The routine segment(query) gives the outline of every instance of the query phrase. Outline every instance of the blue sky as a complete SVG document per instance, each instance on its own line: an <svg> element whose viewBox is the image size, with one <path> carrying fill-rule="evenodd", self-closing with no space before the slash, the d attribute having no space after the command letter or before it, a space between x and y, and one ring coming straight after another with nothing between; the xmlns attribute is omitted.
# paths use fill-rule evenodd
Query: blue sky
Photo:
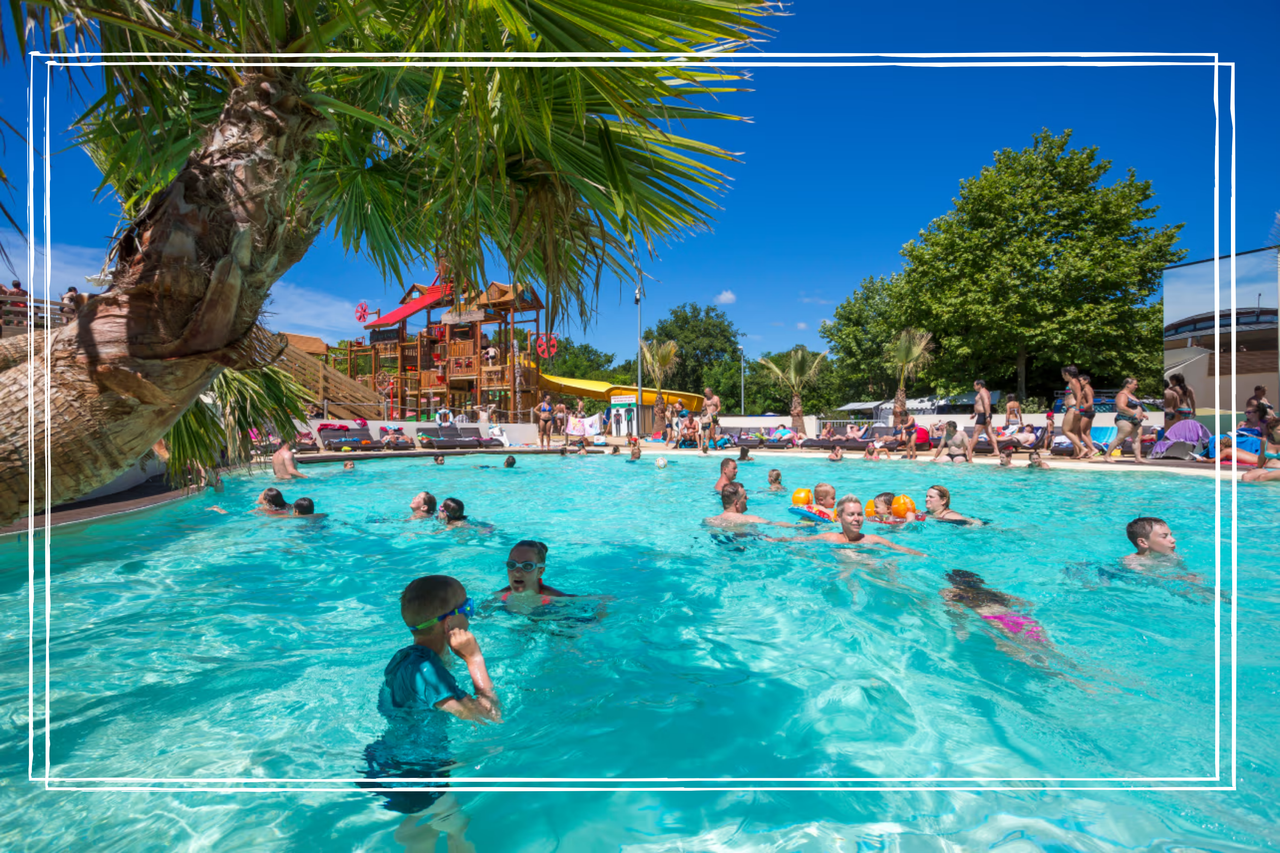
<svg viewBox="0 0 1280 853"><path fill-rule="evenodd" d="M1118 178L1128 168L1154 183L1161 223L1185 222L1181 244L1192 261L1213 255L1213 71L1204 67L1114 68L778 68L754 70L753 92L723 97L720 106L752 121L694 126L691 133L743 155L728 168L733 188L719 199L715 230L660 249L660 259L647 263L646 326L680 302L719 303L743 332L747 355L803 344L821 347L818 327L863 278L900 269L899 247L949 208L961 181L991 162L996 149L1026 147L1039 129L1073 129L1075 146L1097 145ZM1136 4L916 3L908 7L814 0L798 0L772 23L777 32L767 51L821 52L1138 51L1215 52L1237 64L1237 248L1267 246L1280 208L1280 177L1274 152L1280 129L1274 82L1280 78L1280 61L1272 43L1280 21L1280 5L1266 2L1207 4ZM273 289L272 328L323 335L329 341L362 333L352 314L357 301L390 309L400 293L371 267L325 237ZM53 158L53 266L57 290L99 267L116 213L109 201L93 201L97 173L84 155L74 149ZM625 358L634 348L636 320L631 294L612 281L601 289L598 317L590 328L564 331ZM1168 320L1211 307L1212 265L1205 265L1169 280ZM1274 256L1261 255L1241 264L1240 304L1276 304ZM25 73L12 59L1 70L0 115L16 126L26 125ZM14 206L21 208L26 156L20 143L8 135L0 162L21 187ZM68 125L74 106L56 89L51 105L54 126ZM1224 74L1223 253L1226 249L1227 116ZM427 284L433 274L424 270L415 278Z"/></svg>

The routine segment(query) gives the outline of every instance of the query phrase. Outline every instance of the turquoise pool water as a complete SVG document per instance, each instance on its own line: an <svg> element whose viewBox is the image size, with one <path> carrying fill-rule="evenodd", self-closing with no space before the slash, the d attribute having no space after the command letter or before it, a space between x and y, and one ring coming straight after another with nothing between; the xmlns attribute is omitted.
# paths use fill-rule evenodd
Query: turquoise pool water
<svg viewBox="0 0 1280 853"><path fill-rule="evenodd" d="M312 479L284 485L285 497L312 496L325 520L273 521L246 513L268 477L229 477L226 492L55 532L52 541L49 758L53 777L358 779L364 748L384 731L375 703L384 663L410 639L397 615L400 589L419 574L452 573L480 600L506 584L502 560L518 538L549 542L547 582L572 593L609 597L526 616L496 608L472 621L506 711L502 726L447 725L455 779L807 779L752 784L792 787L841 779L1214 777L1217 722L1224 775L1231 771L1228 605L1221 605L1224 713L1215 717L1214 482L1151 472L1139 476L769 458L741 466L753 513L788 522L789 490L826 480L865 501L882 490L922 497L933 482L949 486L955 509L993 522L982 529L927 523L889 533L925 558L712 535L700 520L719 511L715 459L681 458L659 471L648 454L640 465L608 457L521 459L516 470L478 469L491 459L358 461L355 473L333 465L305 466ZM1278 797L1274 665L1280 592L1272 566L1280 529L1276 489L1240 487L1238 791L1036 791L1032 780L1005 791L503 792L459 793L478 850L1242 850L1274 847ZM5 779L0 850L405 850L392 836L401 819L352 782L320 783L338 792L48 792L26 781L28 591L25 541L0 539ZM978 572L995 588L1022 598L1053 642L1042 666L1028 663L972 615L957 622L940 599L944 572L958 567ZM1123 569L1126 521L1149 513L1172 521L1183 561L1140 576ZM408 502L419 489L465 500L468 513L494 530L441 532L433 522L409 521ZM37 643L36 768L43 769L43 643ZM788 493L765 493L766 470L778 466ZM1142 785L1211 785L1215 782L1138 782Z"/></svg>

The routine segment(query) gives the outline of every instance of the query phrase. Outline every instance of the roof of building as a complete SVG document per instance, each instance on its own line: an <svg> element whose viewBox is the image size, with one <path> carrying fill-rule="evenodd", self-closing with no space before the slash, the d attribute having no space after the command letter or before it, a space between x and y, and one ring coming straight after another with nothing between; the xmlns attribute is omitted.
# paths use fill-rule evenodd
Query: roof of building
<svg viewBox="0 0 1280 853"><path fill-rule="evenodd" d="M284 333L290 345L295 347L300 350L311 355L324 355L328 352L329 346L321 338L312 336L289 333Z"/></svg>

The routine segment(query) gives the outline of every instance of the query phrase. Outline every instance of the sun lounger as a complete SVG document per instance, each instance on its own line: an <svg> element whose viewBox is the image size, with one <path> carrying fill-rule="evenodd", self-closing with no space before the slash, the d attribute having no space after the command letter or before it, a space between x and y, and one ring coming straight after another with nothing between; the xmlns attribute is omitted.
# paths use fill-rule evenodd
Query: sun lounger
<svg viewBox="0 0 1280 853"><path fill-rule="evenodd" d="M754 435L740 434L737 442L737 446L752 449L761 448L765 443L765 439L756 437Z"/></svg>
<svg viewBox="0 0 1280 853"><path fill-rule="evenodd" d="M460 427L460 431L462 438L474 439L478 441L481 447L490 448L504 446L501 440L494 438L483 436L479 427Z"/></svg>
<svg viewBox="0 0 1280 853"><path fill-rule="evenodd" d="M384 449L393 450L411 450L415 449L415 445L413 441L404 435L402 431L393 431L383 427L382 430L386 430L382 435L381 439L384 445Z"/></svg>
<svg viewBox="0 0 1280 853"><path fill-rule="evenodd" d="M320 430L320 441L325 450L338 451L348 447L353 450L364 451L379 450L383 448L383 442L373 438L367 429L354 428L346 430Z"/></svg>

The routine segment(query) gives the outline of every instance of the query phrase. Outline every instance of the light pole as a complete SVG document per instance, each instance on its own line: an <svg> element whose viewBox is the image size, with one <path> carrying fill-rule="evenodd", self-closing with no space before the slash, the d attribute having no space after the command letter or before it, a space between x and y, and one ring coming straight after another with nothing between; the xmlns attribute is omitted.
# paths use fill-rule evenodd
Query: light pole
<svg viewBox="0 0 1280 853"><path fill-rule="evenodd" d="M740 352L740 376L741 380L740 399L740 415L745 415L745 354L743 346L739 345L738 348Z"/></svg>
<svg viewBox="0 0 1280 853"><path fill-rule="evenodd" d="M636 436L639 437L641 433L640 426L640 419L643 406L642 375L642 354L641 350L642 334L642 316L640 287L635 289L635 303L637 307L637 340L638 344L637 355L637 386L636 409Z"/></svg>

